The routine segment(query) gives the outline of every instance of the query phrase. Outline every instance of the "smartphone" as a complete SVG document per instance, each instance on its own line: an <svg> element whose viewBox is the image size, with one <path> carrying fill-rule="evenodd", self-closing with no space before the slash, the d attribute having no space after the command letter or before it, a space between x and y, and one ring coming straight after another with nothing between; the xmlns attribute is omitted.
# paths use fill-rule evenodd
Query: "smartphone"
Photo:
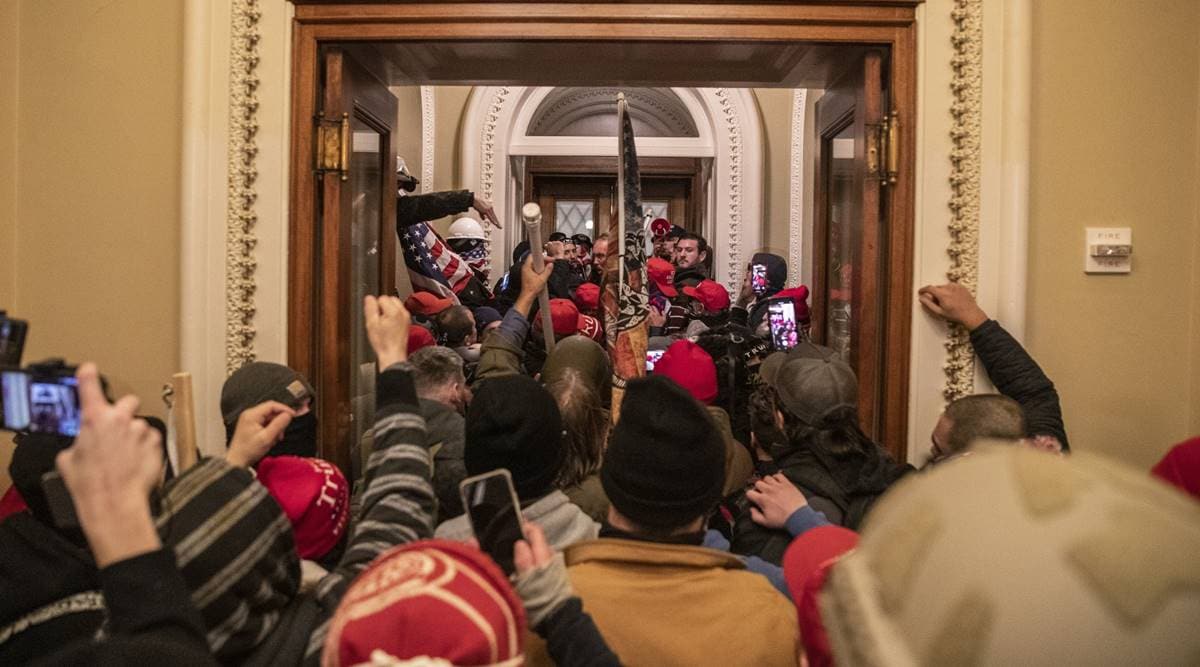
<svg viewBox="0 0 1200 667"><path fill-rule="evenodd" d="M0 315L0 367L19 367L21 361L28 325L25 320L13 319Z"/></svg>
<svg viewBox="0 0 1200 667"><path fill-rule="evenodd" d="M768 319L771 338L774 349L784 351L793 349L799 343L799 333L796 321L794 302L788 300L781 300L768 304Z"/></svg>
<svg viewBox="0 0 1200 667"><path fill-rule="evenodd" d="M486 553L509 575L514 574L513 550L516 542L525 538L523 531L518 499L508 469L499 469L494 471L465 479L460 484L460 493L475 536L482 550Z"/></svg>
<svg viewBox="0 0 1200 667"><path fill-rule="evenodd" d="M22 370L0 370L0 427L4 430L51 434L73 437L78 434L81 420L81 412L76 379L69 371L51 372L33 372Z"/></svg>
<svg viewBox="0 0 1200 667"><path fill-rule="evenodd" d="M767 267L762 264L751 264L751 284L752 290L755 295L761 295L766 292L768 287L767 278Z"/></svg>
<svg viewBox="0 0 1200 667"><path fill-rule="evenodd" d="M665 353L666 350L648 350L646 354L646 368L647 372L652 372L656 364L662 357Z"/></svg>

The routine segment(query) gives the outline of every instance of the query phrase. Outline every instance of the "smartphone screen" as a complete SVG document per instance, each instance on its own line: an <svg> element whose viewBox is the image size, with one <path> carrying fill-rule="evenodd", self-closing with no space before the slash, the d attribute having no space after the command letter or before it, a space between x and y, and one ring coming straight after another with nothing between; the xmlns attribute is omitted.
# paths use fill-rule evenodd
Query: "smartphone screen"
<svg viewBox="0 0 1200 667"><path fill-rule="evenodd" d="M6 317L0 316L0 367L19 367L21 359L28 326L24 320L10 319Z"/></svg>
<svg viewBox="0 0 1200 667"><path fill-rule="evenodd" d="M763 294L768 289L766 266L761 264L753 264L751 267L751 285L753 293L757 295Z"/></svg>
<svg viewBox="0 0 1200 667"><path fill-rule="evenodd" d="M797 328L794 303L788 300L771 303L768 309L768 315L772 344L776 350L791 350L799 343L799 333Z"/></svg>
<svg viewBox="0 0 1200 667"><path fill-rule="evenodd" d="M30 383L30 375L22 371L2 371L0 375L0 416L2 420L0 426L5 430L16 431L26 429L30 422L30 407L29 403Z"/></svg>
<svg viewBox="0 0 1200 667"><path fill-rule="evenodd" d="M513 549L516 542L524 538L517 497L508 471L502 469L463 480L460 485L461 495L476 538L482 550L486 553L510 576L515 570L513 559Z"/></svg>
<svg viewBox="0 0 1200 667"><path fill-rule="evenodd" d="M0 375L0 412L3 416L3 428L7 430L19 430L34 433L54 434L71 437L78 435L81 419L81 411L77 388L77 379L72 375L38 375L23 371L3 371Z"/></svg>
<svg viewBox="0 0 1200 667"><path fill-rule="evenodd" d="M646 369L648 373L654 370L655 365L662 357L665 353L665 350L649 350L646 354Z"/></svg>

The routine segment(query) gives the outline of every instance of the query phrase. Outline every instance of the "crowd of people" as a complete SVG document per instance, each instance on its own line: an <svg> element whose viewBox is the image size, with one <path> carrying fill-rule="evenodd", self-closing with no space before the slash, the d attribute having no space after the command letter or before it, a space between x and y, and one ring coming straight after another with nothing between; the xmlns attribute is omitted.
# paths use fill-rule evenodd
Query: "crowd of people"
<svg viewBox="0 0 1200 667"><path fill-rule="evenodd" d="M627 383L616 406L601 297L611 238L554 234L542 249L517 246L510 271L489 287L483 228L471 218L449 234L457 252L471 253L475 282L464 295L369 296L361 306L378 370L369 443L356 472L320 460L313 384L280 363L251 362L227 378L220 399L227 453L175 474L164 462L161 432L137 416L137 398L107 399L91 363L77 371L83 418L78 437L18 434L0 541L0 664L162 661L175 664L326 665L824 665L1190 663L1200 654L1200 560L1200 438L1176 447L1149 475L1085 453L1072 455L1055 386L1022 346L958 284L922 287L917 298L930 315L965 329L996 392L959 398L931 425L928 462L919 469L895 459L859 425L857 377L847 360L808 339L808 289L788 286L788 263L773 253L756 253L735 296L710 276L706 239L661 219L650 226L654 243L646 267L653 371ZM525 524L509 559L482 551L459 489L464 479L507 470ZM42 480L56 470L69 493L76 521L63 523ZM786 346L771 339L771 306L783 302L795 313ZM399 215L425 220L442 210L417 201ZM454 208L491 210L468 193L455 195ZM548 290L551 332L543 331L537 301Z"/></svg>

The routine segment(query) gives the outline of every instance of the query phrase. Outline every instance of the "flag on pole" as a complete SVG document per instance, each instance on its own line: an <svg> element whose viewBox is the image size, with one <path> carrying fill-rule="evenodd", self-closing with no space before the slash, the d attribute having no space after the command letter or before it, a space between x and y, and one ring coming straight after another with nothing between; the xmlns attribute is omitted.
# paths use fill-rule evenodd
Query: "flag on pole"
<svg viewBox="0 0 1200 667"><path fill-rule="evenodd" d="M440 297L449 297L458 300L458 294L469 286L473 274L468 263L450 249L442 237L427 223L422 222L406 227L400 238L404 259L414 290L430 292Z"/></svg>
<svg viewBox="0 0 1200 667"><path fill-rule="evenodd" d="M649 324L648 296L645 272L645 235L642 212L639 171L631 121L624 95L618 94L618 117L620 132L618 139L618 216L609 224L610 252L604 278L604 309L607 343L613 374L612 416L614 422L618 419L625 386L628 381L645 375Z"/></svg>

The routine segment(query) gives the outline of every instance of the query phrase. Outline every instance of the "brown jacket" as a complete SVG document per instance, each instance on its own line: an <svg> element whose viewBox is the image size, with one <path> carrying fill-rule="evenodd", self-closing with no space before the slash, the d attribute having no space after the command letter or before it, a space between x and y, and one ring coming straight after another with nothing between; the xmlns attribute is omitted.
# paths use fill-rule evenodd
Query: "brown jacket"
<svg viewBox="0 0 1200 667"><path fill-rule="evenodd" d="M733 555L701 547L606 538L571 545L565 553L570 581L608 643L625 666L714 665L794 666L798 664L799 635L796 611L791 603L759 575L745 571L741 562Z"/></svg>

